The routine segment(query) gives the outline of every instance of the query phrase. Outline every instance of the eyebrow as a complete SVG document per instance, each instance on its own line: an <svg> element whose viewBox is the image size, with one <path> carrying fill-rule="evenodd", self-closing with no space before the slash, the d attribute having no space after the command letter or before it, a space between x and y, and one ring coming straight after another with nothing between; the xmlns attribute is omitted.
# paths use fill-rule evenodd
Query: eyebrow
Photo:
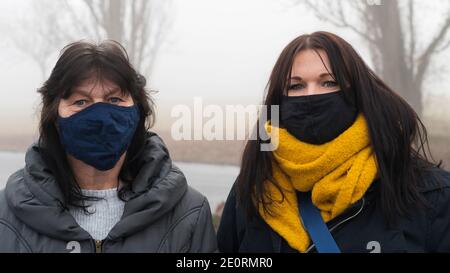
<svg viewBox="0 0 450 273"><path fill-rule="evenodd" d="M333 78L334 80L334 75L329 73L323 73L319 75L319 78L323 78L327 76L329 76ZM297 80L301 81L302 79L302 78L298 76L295 76L290 78L292 80Z"/></svg>
<svg viewBox="0 0 450 273"><path fill-rule="evenodd" d="M89 96L91 94L92 90L89 91L81 89L75 88L72 93L73 94L77 93L78 94L85 96ZM105 96L109 96L115 94L122 91L120 87L114 87L116 88L109 89L105 92Z"/></svg>

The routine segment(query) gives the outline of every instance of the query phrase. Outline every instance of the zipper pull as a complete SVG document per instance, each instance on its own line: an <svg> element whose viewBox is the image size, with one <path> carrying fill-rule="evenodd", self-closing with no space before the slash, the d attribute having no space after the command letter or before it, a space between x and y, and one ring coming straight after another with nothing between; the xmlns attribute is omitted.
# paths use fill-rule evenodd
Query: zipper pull
<svg viewBox="0 0 450 273"><path fill-rule="evenodd" d="M95 252L97 253L101 253L102 251L102 245L103 241L101 240L95 240Z"/></svg>

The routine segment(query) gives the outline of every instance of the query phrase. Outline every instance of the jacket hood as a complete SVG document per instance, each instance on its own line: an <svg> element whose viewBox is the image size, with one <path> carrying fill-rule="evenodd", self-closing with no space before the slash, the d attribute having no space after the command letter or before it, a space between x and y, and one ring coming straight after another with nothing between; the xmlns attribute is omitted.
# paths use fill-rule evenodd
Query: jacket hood
<svg viewBox="0 0 450 273"><path fill-rule="evenodd" d="M78 225L64 205L64 198L51 172L46 166L39 152L39 147L35 143L27 150L25 158L25 167L12 175L8 180L5 190L6 198L8 205L16 217L31 228L50 237L63 240L78 240L91 239L90 235ZM172 162L163 141L154 133L149 132L142 152L139 158L141 168L126 195L127 199L121 220L115 225L108 235L108 239L115 240L132 234L146 227L170 211L180 200L187 190L187 183L183 174Z"/></svg>

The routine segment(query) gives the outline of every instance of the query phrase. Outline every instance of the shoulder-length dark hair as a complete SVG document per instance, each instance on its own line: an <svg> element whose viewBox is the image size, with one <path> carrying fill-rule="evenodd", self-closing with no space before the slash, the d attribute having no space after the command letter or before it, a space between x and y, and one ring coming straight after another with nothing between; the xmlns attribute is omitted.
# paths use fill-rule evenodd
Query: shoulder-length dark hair
<svg viewBox="0 0 450 273"><path fill-rule="evenodd" d="M280 105L282 95L286 92L294 58L299 52L306 49L323 50L328 56L334 77L344 93L348 103L354 106L366 116L372 145L375 153L380 181L379 199L386 219L390 222L394 220L397 215L405 215L412 206L426 205L419 191L423 170L437 165L428 160L429 150L426 130L418 116L408 103L386 85L366 64L350 44L343 39L331 33L321 31L306 35L299 36L286 46L279 57L272 71L266 90L266 97L264 103L267 107L269 121L271 105ZM265 212L271 213L269 206L270 202L275 202L265 190L265 181L272 183L282 192L272 175L272 152L260 151L261 139L247 141L242 158L241 167L236 183L236 189L239 203L246 211L250 218L257 215L259 206L263 206Z"/></svg>
<svg viewBox="0 0 450 273"><path fill-rule="evenodd" d="M153 102L145 88L146 79L136 71L130 63L126 50L117 42L108 40L98 44L82 41L70 44L64 48L50 76L38 91L42 98L42 107L39 128L39 150L44 162L52 173L64 197L64 205L85 208L84 201L92 199L83 195L66 158L66 153L60 141L56 123L58 115L58 106L61 99L69 97L74 88L83 81L95 76L99 80L106 79L116 84L125 93L129 94L139 108L140 120L133 138L126 155L119 177L126 185L133 181L140 167L137 161L144 145L146 132L154 123L154 107Z"/></svg>

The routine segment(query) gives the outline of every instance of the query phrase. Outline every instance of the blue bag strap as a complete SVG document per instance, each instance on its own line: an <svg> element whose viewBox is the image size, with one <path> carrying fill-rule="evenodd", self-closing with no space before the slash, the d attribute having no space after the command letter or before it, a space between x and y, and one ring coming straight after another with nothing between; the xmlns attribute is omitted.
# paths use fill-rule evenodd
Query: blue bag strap
<svg viewBox="0 0 450 273"><path fill-rule="evenodd" d="M319 253L341 253L341 252L322 217L319 209L315 207L312 202L310 192L301 192L297 191L297 196L299 207L299 211L303 224L307 231L316 248Z"/></svg>

